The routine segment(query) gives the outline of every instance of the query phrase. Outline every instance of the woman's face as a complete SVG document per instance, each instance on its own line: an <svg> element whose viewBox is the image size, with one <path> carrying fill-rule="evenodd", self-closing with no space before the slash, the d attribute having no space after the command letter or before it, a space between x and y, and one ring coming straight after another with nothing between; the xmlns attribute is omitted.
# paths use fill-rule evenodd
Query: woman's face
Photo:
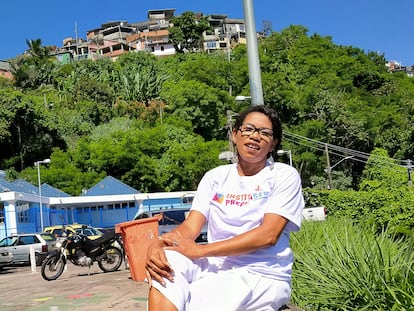
<svg viewBox="0 0 414 311"><path fill-rule="evenodd" d="M251 112L246 117L243 122L241 127L233 130L232 137L233 141L235 144L240 158L245 161L253 163L259 162L267 159L267 155L275 148L277 142L273 137L273 130L271 121L267 116L259 112Z"/></svg>

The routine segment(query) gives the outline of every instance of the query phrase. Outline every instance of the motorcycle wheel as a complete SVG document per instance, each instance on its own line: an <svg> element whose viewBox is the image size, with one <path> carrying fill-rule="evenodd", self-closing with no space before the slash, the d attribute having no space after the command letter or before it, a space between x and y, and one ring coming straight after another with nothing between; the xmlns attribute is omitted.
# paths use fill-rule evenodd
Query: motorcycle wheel
<svg viewBox="0 0 414 311"><path fill-rule="evenodd" d="M64 270L66 262L64 258L59 254L57 255L48 257L43 261L41 269L41 274L44 279L48 281L56 280L56 279L60 277Z"/></svg>
<svg viewBox="0 0 414 311"><path fill-rule="evenodd" d="M118 270L122 263L122 254L118 247L110 246L105 251L105 252L98 261L98 265L101 270L105 272L112 272Z"/></svg>

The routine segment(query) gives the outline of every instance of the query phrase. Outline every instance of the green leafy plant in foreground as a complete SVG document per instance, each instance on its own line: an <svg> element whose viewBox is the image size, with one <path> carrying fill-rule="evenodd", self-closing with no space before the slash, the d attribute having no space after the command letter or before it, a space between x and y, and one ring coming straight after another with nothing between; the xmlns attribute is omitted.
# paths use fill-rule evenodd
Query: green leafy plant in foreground
<svg viewBox="0 0 414 311"><path fill-rule="evenodd" d="M292 236L292 245L295 255L295 262L293 270L293 283L292 302L305 310L414 310L414 257L413 253L414 237L409 240L394 239L385 231L378 235L373 235L370 231L354 225L344 219L331 218L324 222L304 222L302 230Z"/></svg>

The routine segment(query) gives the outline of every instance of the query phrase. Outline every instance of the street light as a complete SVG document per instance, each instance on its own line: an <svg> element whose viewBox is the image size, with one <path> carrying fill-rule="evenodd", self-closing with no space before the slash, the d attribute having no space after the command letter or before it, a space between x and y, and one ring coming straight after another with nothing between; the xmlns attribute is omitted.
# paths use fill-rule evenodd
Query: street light
<svg viewBox="0 0 414 311"><path fill-rule="evenodd" d="M249 71L250 93L252 97L251 100L251 105L262 105L264 104L260 64L256 28L254 15L253 0L243 0L244 13L245 19L245 31L247 43L247 47L248 67Z"/></svg>
<svg viewBox="0 0 414 311"><path fill-rule="evenodd" d="M292 162L292 154L291 150L277 150L277 155L280 156L285 155L283 154L288 154L289 158L289 163L291 167L293 163Z"/></svg>
<svg viewBox="0 0 414 311"><path fill-rule="evenodd" d="M251 100L251 96L247 96L239 95L235 97L235 101L239 101L240 102L242 101Z"/></svg>
<svg viewBox="0 0 414 311"><path fill-rule="evenodd" d="M326 167L325 172L327 172L328 176L328 189L332 189L332 184L333 186L332 179L332 175L331 173L333 168L334 168L342 162L346 160L355 157L353 156L347 156L336 163L332 166L329 165L329 161L327 168Z"/></svg>
<svg viewBox="0 0 414 311"><path fill-rule="evenodd" d="M43 232L44 225L43 224L43 217L42 198L41 186L40 171L40 164L47 164L51 162L51 160L49 159L45 159L43 160L34 162L34 166L37 166L38 174L38 182L39 200L40 216L40 220L41 232Z"/></svg>

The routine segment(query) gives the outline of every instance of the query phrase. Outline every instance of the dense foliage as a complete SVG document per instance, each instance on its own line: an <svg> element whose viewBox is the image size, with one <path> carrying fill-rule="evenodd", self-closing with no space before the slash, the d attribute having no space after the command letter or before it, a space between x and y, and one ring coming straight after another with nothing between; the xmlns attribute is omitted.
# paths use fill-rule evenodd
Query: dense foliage
<svg viewBox="0 0 414 311"><path fill-rule="evenodd" d="M113 61L104 58L93 62L89 60L62 65L50 58L39 40L28 41L29 53L12 60L15 77L14 85L6 81L0 82L0 161L3 169L9 170L11 177L20 174L35 182L33 162L50 156L53 160L44 181L72 194L79 194L81 189L90 187L100 176L110 174L143 191L168 190L179 190L187 187L194 188L203 172L218 164L217 154L227 149L227 110L237 112L249 103L235 103L235 95L248 94L249 86L246 47L241 45L232 51L230 59L223 53L179 53L171 57L159 59L147 53L128 53ZM414 80L402 73L387 72L384 56L349 46L339 46L333 43L331 38L309 33L303 26L290 26L279 33L275 31L259 42L265 102L280 111L286 132L369 154L376 147L386 150L390 157L402 160L412 158L414 153L414 135L413 116ZM324 150L301 143L287 135L281 147L292 150L293 162L300 172L305 186L310 188L326 181ZM337 168L343 175L333 174L335 184L356 190L363 179L364 162L348 161ZM57 181L52 171L65 168L90 177ZM333 152L330 159L334 163L342 158ZM64 166L53 157L67 160ZM169 173L161 173L167 164ZM73 175L61 172L62 178ZM174 170L174 165L186 178Z"/></svg>
<svg viewBox="0 0 414 311"><path fill-rule="evenodd" d="M384 163L392 163L385 150L379 149L375 149L368 160L363 173L363 179L358 190L351 190L344 191L334 190L317 190L309 188L305 189L305 195L310 206L325 206L330 217L343 217L356 223L360 223L366 229L374 233L380 233L385 228L394 235L402 236L412 234L414 230L414 189L407 182L407 174L406 169L401 167L384 165Z"/></svg>
<svg viewBox="0 0 414 311"><path fill-rule="evenodd" d="M412 310L414 303L414 238L407 240L396 238L386 230L376 235L371 232L353 224L345 218L331 218L324 222L306 222L301 231L292 236L292 246L295 252L295 263L293 271L293 287L292 298L293 302L304 310L340 310L344 311L361 310Z"/></svg>

